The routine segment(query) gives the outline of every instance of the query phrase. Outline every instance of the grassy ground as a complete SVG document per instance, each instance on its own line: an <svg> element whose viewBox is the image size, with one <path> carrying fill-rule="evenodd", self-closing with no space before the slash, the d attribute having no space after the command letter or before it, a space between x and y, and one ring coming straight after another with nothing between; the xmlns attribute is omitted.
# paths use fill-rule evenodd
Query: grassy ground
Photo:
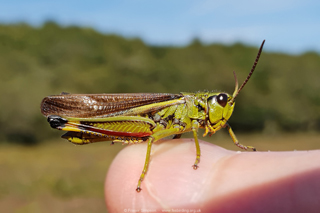
<svg viewBox="0 0 320 213"><path fill-rule="evenodd" d="M113 158L124 147L119 144L112 146L107 143L100 143L82 146L75 146L61 139L56 141L33 147L13 146L0 146L0 206L1 212L107 212L104 202L104 194L103 189L104 179L109 166ZM304 134L294 134L271 136L266 136L262 134L252 135L237 135L239 140L246 145L253 145L260 151L271 151L320 149L320 134ZM210 138L208 136L205 141L212 141L216 144L224 147L228 149L239 150L233 144L230 138L224 133L220 132Z"/></svg>

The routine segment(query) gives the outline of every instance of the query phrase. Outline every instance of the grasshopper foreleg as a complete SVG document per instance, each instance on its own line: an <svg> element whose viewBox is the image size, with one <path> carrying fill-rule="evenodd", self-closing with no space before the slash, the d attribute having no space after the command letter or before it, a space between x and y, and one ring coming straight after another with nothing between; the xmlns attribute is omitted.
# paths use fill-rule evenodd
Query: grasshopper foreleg
<svg viewBox="0 0 320 213"><path fill-rule="evenodd" d="M257 151L255 150L257 149L252 146L246 146L239 143L231 127L227 122L225 126L227 128L232 139L235 145L242 149L248 150L246 149L252 149L253 151Z"/></svg>

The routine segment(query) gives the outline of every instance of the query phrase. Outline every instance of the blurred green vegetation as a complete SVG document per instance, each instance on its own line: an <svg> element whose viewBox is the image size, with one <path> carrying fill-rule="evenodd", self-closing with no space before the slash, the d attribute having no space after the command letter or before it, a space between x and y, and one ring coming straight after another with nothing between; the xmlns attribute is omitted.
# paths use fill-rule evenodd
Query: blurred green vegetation
<svg viewBox="0 0 320 213"><path fill-rule="evenodd" d="M134 92L166 92L173 93L212 90L225 91L232 94L234 87L234 81L232 71L235 71L241 84L250 70L257 53L257 47L249 47L238 43L231 46L216 44L205 45L196 39L185 47L162 46L153 46L147 45L139 38L127 39L117 35L106 35L89 28L82 28L74 26L62 27L53 22L48 22L38 28L23 24L0 25L0 129L0 143L14 143L35 144L46 139L55 138L63 133L51 129L40 112L40 101L46 96L63 92L76 93L111 93ZM229 122L236 132L263 132L267 134L274 134L291 131L307 131L315 132L320 130L320 55L311 51L301 55L288 55L280 53L263 52L255 73L250 81L238 97L235 111Z"/></svg>
<svg viewBox="0 0 320 213"><path fill-rule="evenodd" d="M2 146L0 150L0 206L1 212L77 212L81 213L96 212L106 212L104 197L104 181L107 171L112 160L121 149L121 145L110 147L109 143L96 143L89 146L75 146L58 138L51 143L47 143L36 146Z"/></svg>

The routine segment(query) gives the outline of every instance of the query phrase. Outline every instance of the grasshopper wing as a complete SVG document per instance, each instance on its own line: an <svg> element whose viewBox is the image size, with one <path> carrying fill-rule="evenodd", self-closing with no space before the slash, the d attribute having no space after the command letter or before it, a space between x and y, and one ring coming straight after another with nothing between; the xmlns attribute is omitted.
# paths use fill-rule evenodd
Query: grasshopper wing
<svg viewBox="0 0 320 213"><path fill-rule="evenodd" d="M120 93L122 94L66 94L51 96L49 96L43 99L41 105L41 113L47 117L51 115L56 115L64 117L86 118L99 117L108 117L124 115L138 115L151 112L156 111L169 106L181 103L184 103L183 94L151 93L132 93L126 94Z"/></svg>

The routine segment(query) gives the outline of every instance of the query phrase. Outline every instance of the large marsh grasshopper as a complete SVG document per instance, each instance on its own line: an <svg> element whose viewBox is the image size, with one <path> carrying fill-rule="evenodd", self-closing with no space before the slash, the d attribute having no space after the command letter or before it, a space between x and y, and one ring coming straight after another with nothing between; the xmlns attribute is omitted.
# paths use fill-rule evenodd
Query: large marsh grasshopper
<svg viewBox="0 0 320 213"><path fill-rule="evenodd" d="M193 165L193 169L197 169L200 161L200 148L197 135L198 128L205 128L204 136L213 134L222 128L227 128L234 144L243 149L251 149L255 151L255 147L240 144L230 126L227 122L232 114L235 104L235 99L250 78L257 64L265 41L263 41L261 45L255 61L251 70L246 79L238 90L238 80L234 72L236 84L233 96L223 92L206 92L173 94L161 93L103 94L70 94L62 93L61 95L49 96L43 99L41 105L41 113L46 116L52 128L68 132L61 137L64 138L75 144L86 144L95 142L106 141L119 142L127 144L131 144L144 142L148 142L145 164L136 189L137 193L141 191L141 184L147 172L150 159L151 144L167 136L174 135L174 138L179 138L182 133L193 131L196 149L196 159Z"/></svg>

